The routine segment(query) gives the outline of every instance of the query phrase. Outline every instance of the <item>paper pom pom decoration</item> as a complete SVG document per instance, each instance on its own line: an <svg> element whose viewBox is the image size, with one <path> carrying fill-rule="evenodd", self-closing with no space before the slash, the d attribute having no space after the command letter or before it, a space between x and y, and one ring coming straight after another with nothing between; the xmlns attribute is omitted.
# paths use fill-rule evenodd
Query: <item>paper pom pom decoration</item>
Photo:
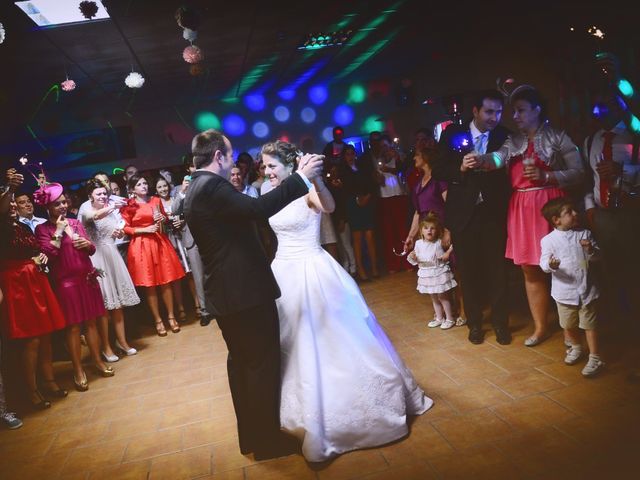
<svg viewBox="0 0 640 480"><path fill-rule="evenodd" d="M194 64L201 62L203 58L203 54L201 48L192 45L185 48L183 52L183 58L187 63Z"/></svg>
<svg viewBox="0 0 640 480"><path fill-rule="evenodd" d="M76 88L76 83L72 80L67 78L65 81L61 82L61 86L62 90L67 92L72 91Z"/></svg>
<svg viewBox="0 0 640 480"><path fill-rule="evenodd" d="M139 73L135 72L131 72L125 79L125 84L130 88L138 88L142 87L145 81L144 77Z"/></svg>
<svg viewBox="0 0 640 480"><path fill-rule="evenodd" d="M95 1L83 1L79 3L79 8L84 17L88 19L92 19L96 15L98 11L98 7Z"/></svg>
<svg viewBox="0 0 640 480"><path fill-rule="evenodd" d="M0 25L0 44L4 42L5 38L5 31L3 26L1 22Z"/></svg>
<svg viewBox="0 0 640 480"><path fill-rule="evenodd" d="M200 22L200 18L196 11L186 6L182 6L178 8L175 14L175 18L179 26L183 28L193 30L197 30Z"/></svg>
<svg viewBox="0 0 640 480"><path fill-rule="evenodd" d="M183 38L188 41L192 42L196 40L197 38L197 31L189 29L190 28L185 28L183 31Z"/></svg>
<svg viewBox="0 0 640 480"><path fill-rule="evenodd" d="M194 64L190 66L189 71L192 76L198 76L203 74L204 72L204 68L199 64Z"/></svg>

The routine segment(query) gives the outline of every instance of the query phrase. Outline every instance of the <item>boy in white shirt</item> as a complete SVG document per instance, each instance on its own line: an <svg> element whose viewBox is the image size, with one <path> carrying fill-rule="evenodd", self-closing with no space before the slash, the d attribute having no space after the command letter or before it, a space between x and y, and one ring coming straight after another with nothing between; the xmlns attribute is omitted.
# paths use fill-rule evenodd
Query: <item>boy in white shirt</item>
<svg viewBox="0 0 640 480"><path fill-rule="evenodd" d="M556 300L560 324L565 332L565 339L571 343L565 358L565 363L569 365L577 364L583 354L579 329L585 330L586 338L589 351L589 359L581 373L586 377L594 376L605 366L598 353L596 301L600 294L594 281L593 274L589 272L589 263L597 258L598 247L589 230L578 228L578 216L570 200L566 197L553 199L545 204L542 209L542 214L554 230L541 239L541 251L540 266L543 271L552 274L551 296Z"/></svg>

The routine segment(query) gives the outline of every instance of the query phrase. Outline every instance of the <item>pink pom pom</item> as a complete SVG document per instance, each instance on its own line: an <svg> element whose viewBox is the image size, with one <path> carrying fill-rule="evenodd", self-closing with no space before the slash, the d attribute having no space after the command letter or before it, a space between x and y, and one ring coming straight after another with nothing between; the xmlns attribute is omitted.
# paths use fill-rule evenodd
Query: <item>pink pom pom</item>
<svg viewBox="0 0 640 480"><path fill-rule="evenodd" d="M194 64L201 62L203 59L203 55L202 51L199 47L195 46L189 46L184 49L183 54L183 58L187 63Z"/></svg>
<svg viewBox="0 0 640 480"><path fill-rule="evenodd" d="M73 80L69 79L66 80L62 82L61 81L61 86L62 90L67 91L67 92L72 91L76 88L76 84Z"/></svg>

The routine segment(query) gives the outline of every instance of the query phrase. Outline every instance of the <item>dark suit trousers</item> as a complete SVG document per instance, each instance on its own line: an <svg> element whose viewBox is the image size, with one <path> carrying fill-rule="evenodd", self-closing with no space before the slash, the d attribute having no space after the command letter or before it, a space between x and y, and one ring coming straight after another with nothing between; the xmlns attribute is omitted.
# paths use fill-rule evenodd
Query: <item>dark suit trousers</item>
<svg viewBox="0 0 640 480"><path fill-rule="evenodd" d="M230 387L237 421L241 453L257 452L269 449L280 437L280 422L279 418L280 398L280 352L279 321L275 301L230 315L220 315L216 317L229 351L227 366Z"/></svg>
<svg viewBox="0 0 640 480"><path fill-rule="evenodd" d="M468 225L462 232L452 233L452 240L459 270L464 303L464 307L467 318L467 324L470 329L475 327L480 328L482 324L482 310L485 303L489 303L491 308L490 318L494 328L508 328L507 266L505 258L506 234L506 218L503 223L493 215L489 215L486 205L480 204L475 207L475 211Z"/></svg>

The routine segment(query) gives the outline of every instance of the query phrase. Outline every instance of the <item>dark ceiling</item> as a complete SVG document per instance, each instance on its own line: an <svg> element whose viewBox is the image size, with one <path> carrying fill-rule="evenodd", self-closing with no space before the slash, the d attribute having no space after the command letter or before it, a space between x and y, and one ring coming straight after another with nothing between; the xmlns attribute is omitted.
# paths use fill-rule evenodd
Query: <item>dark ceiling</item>
<svg viewBox="0 0 640 480"><path fill-rule="evenodd" d="M83 110L108 117L111 110L127 111L134 100L136 109L187 105L210 100L227 100L257 90L270 94L297 83L349 81L386 77L401 78L445 55L450 56L468 48L483 50L483 42L496 37L505 37L504 50L496 55L513 54L519 42L545 42L553 49L554 33L565 31L571 22L582 24L596 17L602 23L615 18L617 22L629 21L628 17L602 8L602 2L569 2L525 4L520 2L432 2L424 0L372 1L279 1L237 0L226 2L199 0L103 0L112 20L76 24L47 29L37 29L31 20L10 1L4 1L0 7L0 19L8 35L0 50L4 68L0 98L3 122L9 120L9 129L3 129L3 135L28 123L48 89L65 78L65 71L79 86L64 108ZM197 43L205 54L202 75L191 75L188 64L182 59L182 51L188 44L174 18L175 10L184 3L196 10L201 18ZM346 46L303 52L296 48L310 32L333 31L338 25L354 31L352 39ZM146 77L146 84L134 95L124 84L124 78L132 68ZM526 4L529 12L517 11Z"/></svg>

